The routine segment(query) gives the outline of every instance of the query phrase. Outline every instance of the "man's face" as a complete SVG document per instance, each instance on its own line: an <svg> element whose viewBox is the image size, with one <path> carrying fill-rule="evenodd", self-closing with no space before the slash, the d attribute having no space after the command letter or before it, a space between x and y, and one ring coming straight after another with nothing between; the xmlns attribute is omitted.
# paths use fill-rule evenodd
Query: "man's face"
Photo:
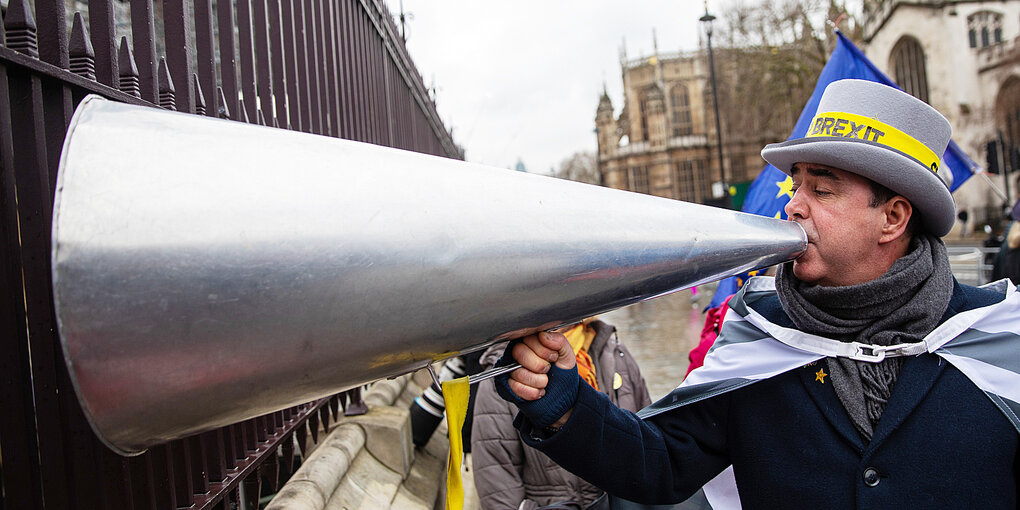
<svg viewBox="0 0 1020 510"><path fill-rule="evenodd" d="M791 171L795 194L785 208L789 219L799 223L806 231L809 243L806 251L793 263L794 276L803 282L824 286L846 286L865 282L881 276L887 268L880 268L870 259L877 247L885 219L882 208L871 207L873 192L867 179L845 171L822 165L798 162Z"/></svg>

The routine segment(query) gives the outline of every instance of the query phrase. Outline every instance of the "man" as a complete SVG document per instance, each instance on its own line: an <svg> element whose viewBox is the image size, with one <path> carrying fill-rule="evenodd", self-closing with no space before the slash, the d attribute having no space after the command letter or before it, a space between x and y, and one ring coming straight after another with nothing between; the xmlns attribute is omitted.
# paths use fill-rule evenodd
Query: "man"
<svg viewBox="0 0 1020 510"><path fill-rule="evenodd" d="M714 508L730 502L748 508L1017 508L1020 377L1020 295L1005 281L992 290L961 286L953 279L942 240L956 218L950 191L935 173L950 136L949 122L930 106L893 88L867 81L843 80L828 85L807 137L765 147L762 157L793 177L795 195L786 208L789 218L805 228L810 245L796 261L781 266L775 278L753 278L732 300L721 333L705 361L675 392L636 415L618 409L577 382L572 353L560 335L545 333L525 338L508 351L524 367L497 381L501 396L519 406L516 424L525 442L609 493L644 504L681 502L703 486Z"/></svg>
<svg viewBox="0 0 1020 510"><path fill-rule="evenodd" d="M1020 284L1020 200L1018 200L1011 209L1009 216L1010 222L1007 226L1002 245L994 260L992 275L993 279L1008 278L1015 284Z"/></svg>

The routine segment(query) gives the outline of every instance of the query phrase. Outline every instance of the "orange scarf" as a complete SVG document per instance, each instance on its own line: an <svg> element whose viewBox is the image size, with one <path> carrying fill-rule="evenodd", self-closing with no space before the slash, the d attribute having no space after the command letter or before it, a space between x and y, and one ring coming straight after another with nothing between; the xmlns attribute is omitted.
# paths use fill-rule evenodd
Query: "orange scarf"
<svg viewBox="0 0 1020 510"><path fill-rule="evenodd" d="M578 324L563 333L570 343L576 358L578 374L584 380L595 390L599 390L594 363L587 350L595 336L596 332L585 324Z"/></svg>

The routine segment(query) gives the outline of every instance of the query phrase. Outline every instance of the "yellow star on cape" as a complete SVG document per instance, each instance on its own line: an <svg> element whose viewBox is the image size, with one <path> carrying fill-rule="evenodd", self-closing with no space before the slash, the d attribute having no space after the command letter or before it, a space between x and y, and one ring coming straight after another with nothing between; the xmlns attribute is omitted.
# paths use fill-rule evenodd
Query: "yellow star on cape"
<svg viewBox="0 0 1020 510"><path fill-rule="evenodd" d="M791 200L793 197L793 182L791 176L787 176L783 181L776 182L777 187L779 188L779 192L777 193L776 198L778 198L784 195L788 196Z"/></svg>
<svg viewBox="0 0 1020 510"><path fill-rule="evenodd" d="M815 380L820 382L824 385L824 378L829 375L824 372L824 369L820 369L819 371L815 373L816 377L816 379Z"/></svg>

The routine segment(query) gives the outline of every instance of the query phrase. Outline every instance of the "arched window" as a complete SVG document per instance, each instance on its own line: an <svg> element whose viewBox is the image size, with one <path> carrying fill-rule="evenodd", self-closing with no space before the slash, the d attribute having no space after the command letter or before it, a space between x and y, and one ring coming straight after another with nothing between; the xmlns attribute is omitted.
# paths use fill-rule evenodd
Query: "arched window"
<svg viewBox="0 0 1020 510"><path fill-rule="evenodd" d="M639 109L641 129L641 140L648 141L649 137L648 123L649 107L649 94L646 92L641 94L639 102Z"/></svg>
<svg viewBox="0 0 1020 510"><path fill-rule="evenodd" d="M890 64L896 83L905 91L925 102L929 102L929 91L927 79L924 52L919 42L911 36L903 36L895 45L890 57Z"/></svg>
<svg viewBox="0 0 1020 510"><path fill-rule="evenodd" d="M1015 76L1008 79L1001 88L996 99L997 129L1003 134L1004 140L1009 147L1020 147L1020 78Z"/></svg>
<svg viewBox="0 0 1020 510"><path fill-rule="evenodd" d="M692 134L692 125L689 96L688 90L686 86L681 84L677 84L672 87L670 92L672 109L672 126L673 136L683 136Z"/></svg>
<svg viewBox="0 0 1020 510"><path fill-rule="evenodd" d="M983 48L994 44L998 44L1002 43L1002 14L990 11L980 11L967 17L968 27L969 44L971 48Z"/></svg>
<svg viewBox="0 0 1020 510"><path fill-rule="evenodd" d="M648 168L643 166L636 167L630 167L628 172L629 190L631 191L648 194L650 191L648 171Z"/></svg>
<svg viewBox="0 0 1020 510"><path fill-rule="evenodd" d="M673 164L673 195L676 199L691 202L702 203L711 196L709 192L711 184L706 176L706 161L702 159L686 159Z"/></svg>

